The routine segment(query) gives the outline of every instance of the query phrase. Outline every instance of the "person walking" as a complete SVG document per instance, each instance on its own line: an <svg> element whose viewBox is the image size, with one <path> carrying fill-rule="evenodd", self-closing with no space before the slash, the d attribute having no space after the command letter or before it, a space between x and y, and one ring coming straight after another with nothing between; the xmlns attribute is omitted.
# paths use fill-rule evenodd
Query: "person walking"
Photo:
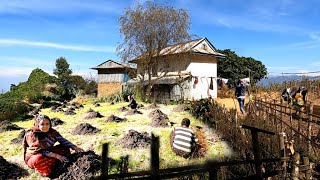
<svg viewBox="0 0 320 180"><path fill-rule="evenodd" d="M242 113L243 115L245 112L244 107L246 92L246 81L244 79L240 79L236 84L236 86L235 95L239 103L240 110Z"/></svg>

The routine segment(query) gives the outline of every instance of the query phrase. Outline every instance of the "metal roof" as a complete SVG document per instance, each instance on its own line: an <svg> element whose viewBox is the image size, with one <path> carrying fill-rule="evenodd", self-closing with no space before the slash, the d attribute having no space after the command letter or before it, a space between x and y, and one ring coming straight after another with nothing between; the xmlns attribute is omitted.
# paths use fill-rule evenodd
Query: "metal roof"
<svg viewBox="0 0 320 180"><path fill-rule="evenodd" d="M216 49L210 42L207 38L202 38L194 40L193 40L169 46L165 48L160 51L159 56L163 56L171 54L176 54L188 52L191 52L196 54L213 56L218 57L225 57L225 55L216 51ZM135 61L139 59L139 57L134 60L131 61L129 61L134 63Z"/></svg>
<svg viewBox="0 0 320 180"><path fill-rule="evenodd" d="M135 69L134 67L130 67L129 65L116 62L117 61L110 60L108 60L102 63L97 66L90 68L91 69L99 70L100 69L123 69L128 68Z"/></svg>

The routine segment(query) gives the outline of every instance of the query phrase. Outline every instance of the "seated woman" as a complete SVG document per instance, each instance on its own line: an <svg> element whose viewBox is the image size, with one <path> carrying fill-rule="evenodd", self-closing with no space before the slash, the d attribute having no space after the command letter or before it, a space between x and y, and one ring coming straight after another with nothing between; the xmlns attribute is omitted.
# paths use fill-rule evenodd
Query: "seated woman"
<svg viewBox="0 0 320 180"><path fill-rule="evenodd" d="M67 157L71 154L70 152L70 148L78 152L82 152L83 150L70 142L66 139L61 136L57 131L52 128L51 122L49 117L45 115L41 115L37 117L33 127L31 129L27 130L24 139L23 143L24 147L24 161L30 168L34 169L38 172L43 176L50 176L55 166L59 166L64 162L68 161ZM57 142L61 143L56 146L53 145Z"/></svg>
<svg viewBox="0 0 320 180"><path fill-rule="evenodd" d="M194 133L192 129L189 128L190 122L191 121L187 118L184 118L181 123L181 126L179 127L175 127L171 136L172 136L173 140L171 144L172 149L176 154L185 158L189 158L194 150L195 147L198 142L198 140Z"/></svg>
<svg viewBox="0 0 320 180"><path fill-rule="evenodd" d="M129 95L128 97L129 103L128 107L131 107L131 109L136 109L137 108L137 104L133 96L134 95Z"/></svg>

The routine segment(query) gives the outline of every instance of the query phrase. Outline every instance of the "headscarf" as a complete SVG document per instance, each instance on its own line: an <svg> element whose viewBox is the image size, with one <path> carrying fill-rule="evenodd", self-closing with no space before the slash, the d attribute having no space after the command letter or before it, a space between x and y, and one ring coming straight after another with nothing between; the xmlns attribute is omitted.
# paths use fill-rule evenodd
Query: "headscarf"
<svg viewBox="0 0 320 180"><path fill-rule="evenodd" d="M50 124L49 132L52 128L52 126L50 118L46 115L40 115L38 116L37 116L35 121L34 124L34 125L30 130L34 132L41 131L39 128L39 125L42 120L49 120L49 126Z"/></svg>
<svg viewBox="0 0 320 180"><path fill-rule="evenodd" d="M31 129L27 130L23 141L24 150L24 154L28 153L33 154L41 153L42 150L45 150L49 148L47 144L44 140L45 137L48 136L54 136L58 133L52 128L51 122L49 117L45 115L39 115L36 119L34 125ZM39 125L42 120L46 120L45 119L49 120L50 127L48 132L43 132L39 129Z"/></svg>

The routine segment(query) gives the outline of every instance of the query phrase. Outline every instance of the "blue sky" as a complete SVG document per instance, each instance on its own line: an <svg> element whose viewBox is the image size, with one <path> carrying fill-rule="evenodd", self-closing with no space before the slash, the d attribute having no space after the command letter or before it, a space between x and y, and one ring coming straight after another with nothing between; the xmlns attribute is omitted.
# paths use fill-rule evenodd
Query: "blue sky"
<svg viewBox="0 0 320 180"><path fill-rule="evenodd" d="M0 91L7 91L11 84L17 84L22 81L26 81L28 76L33 69L40 68L51 74L55 66L55 60L61 56L65 57L74 73L95 78L98 72L89 69L109 59L119 60L116 54L116 48L122 40L119 31L118 17L123 13L125 8L133 6L137 1L113 0L27 0L0 0ZM236 0L199 0L195 1L187 0L170 0L158 2L185 9L189 12L192 22L190 32L198 37L207 37L217 49L230 49L234 51L240 56L252 57L263 62L272 74L286 72L307 72L320 70L320 7L320 1L316 0L301 1L293 0L273 0L269 1L255 0L240 1Z"/></svg>

